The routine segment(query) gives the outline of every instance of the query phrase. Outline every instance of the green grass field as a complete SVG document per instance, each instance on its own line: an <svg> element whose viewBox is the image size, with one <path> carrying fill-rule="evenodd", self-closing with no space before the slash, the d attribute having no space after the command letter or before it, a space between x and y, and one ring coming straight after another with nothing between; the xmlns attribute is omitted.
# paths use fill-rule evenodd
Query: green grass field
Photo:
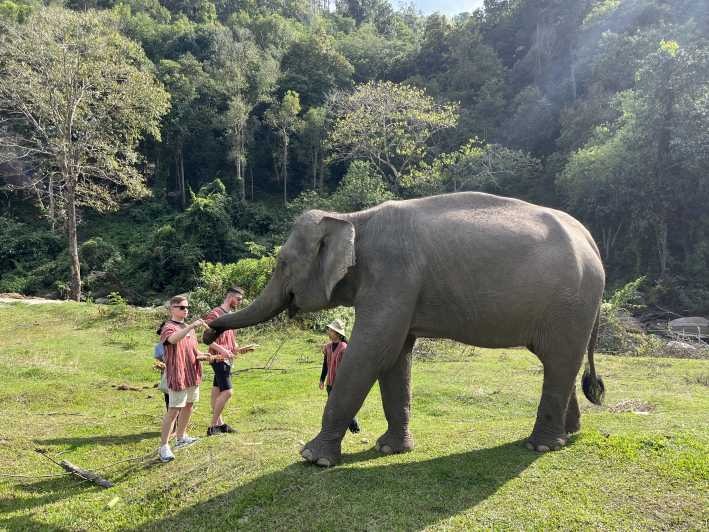
<svg viewBox="0 0 709 532"><path fill-rule="evenodd" d="M709 392L709 361L597 356L597 365L607 387L606 406L595 407L582 398L582 430L564 450L539 456L522 445L532 428L541 386L541 365L527 350L478 350L443 341L434 345L439 356L414 363L413 432L418 447L410 454L382 457L372 447L386 426L376 385L359 413L363 433L344 437L342 465L325 470L302 462L298 448L317 433L326 394L317 389L321 360L318 349L325 336L292 329L266 328L241 332L243 341L257 341L263 348L237 361L236 370L262 366L285 339L274 366L286 371L246 371L235 377L235 395L225 417L240 433L207 438L177 453L177 461L164 465L154 459L164 406L151 358L156 318L142 311L68 303L57 305L0 305L0 529L17 530L208 529L295 530L544 529L706 529L709 525ZM66 475L35 449L58 461L63 459L100 473L116 484L108 490ZM208 422L211 370L207 365L201 400L191 423L191 434L203 436ZM116 390L124 382L139 390Z"/></svg>

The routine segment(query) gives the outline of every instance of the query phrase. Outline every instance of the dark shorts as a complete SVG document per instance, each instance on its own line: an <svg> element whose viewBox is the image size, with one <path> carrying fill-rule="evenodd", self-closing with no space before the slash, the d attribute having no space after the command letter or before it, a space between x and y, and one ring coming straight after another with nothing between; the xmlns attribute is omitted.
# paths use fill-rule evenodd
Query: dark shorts
<svg viewBox="0 0 709 532"><path fill-rule="evenodd" d="M218 387L220 391L232 389L231 374L231 366L223 362L216 362L211 364L214 371L213 387Z"/></svg>

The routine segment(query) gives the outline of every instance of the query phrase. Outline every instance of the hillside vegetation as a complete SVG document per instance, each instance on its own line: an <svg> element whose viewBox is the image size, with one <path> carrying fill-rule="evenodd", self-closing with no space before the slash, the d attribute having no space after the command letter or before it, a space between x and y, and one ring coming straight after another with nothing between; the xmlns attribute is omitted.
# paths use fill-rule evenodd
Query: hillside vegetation
<svg viewBox="0 0 709 532"><path fill-rule="evenodd" d="M283 242L295 216L311 206L349 212L387 200L466 190L508 195L568 211L589 227L601 249L611 290L645 275L645 301L680 314L709 314L709 215L709 152L707 145L709 106L709 4L704 0L484 0L482 9L449 18L438 13L423 15L410 6L396 8L387 0L312 1L230 0L67 0L47 6L35 0L6 0L0 3L0 280L0 291L99 300L114 291L134 304L150 304L200 285L200 263L229 263L255 257L250 241L269 252Z"/></svg>

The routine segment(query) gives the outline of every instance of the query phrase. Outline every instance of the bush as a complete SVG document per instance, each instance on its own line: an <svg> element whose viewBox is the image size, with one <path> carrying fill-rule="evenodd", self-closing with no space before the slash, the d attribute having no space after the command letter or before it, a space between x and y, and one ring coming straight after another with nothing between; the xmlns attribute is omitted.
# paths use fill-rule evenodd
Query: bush
<svg viewBox="0 0 709 532"><path fill-rule="evenodd" d="M371 207L396 197L388 188L383 177L370 162L362 161L353 161L350 165L346 174L331 198L331 203L335 211L344 212L353 212Z"/></svg>
<svg viewBox="0 0 709 532"><path fill-rule="evenodd" d="M195 310L195 315L206 313L208 310L221 303L228 288L235 285L239 285L246 290L245 303L257 296L263 289L268 281L272 271L275 266L277 251L267 252L265 248L251 242L248 246L253 257L241 259L234 263L229 264L200 262L197 282L197 286L190 294L191 303Z"/></svg>
<svg viewBox="0 0 709 532"><path fill-rule="evenodd" d="M2 244L0 248L0 277L10 273L15 277L22 277L24 272L28 272L48 262L55 260L65 250L63 238L52 232L41 223L31 226L8 217L0 217L0 240ZM5 284L22 284L16 280L12 282L8 279ZM32 280L28 278L28 283L32 285Z"/></svg>
<svg viewBox="0 0 709 532"><path fill-rule="evenodd" d="M101 237L94 237L82 243L79 248L79 255L83 274L93 271L106 269L106 263L116 255L120 255L118 251L113 245L106 241Z"/></svg>
<svg viewBox="0 0 709 532"><path fill-rule="evenodd" d="M274 232L274 229L280 229L288 217L288 213L280 204L272 206L263 203L247 202L234 202L232 209L232 218L233 222L238 229L258 235L268 235Z"/></svg>
<svg viewBox="0 0 709 532"><path fill-rule="evenodd" d="M0 277L0 292L5 292L27 294L28 290L27 288L30 283L30 279L26 274L16 273L8 273Z"/></svg>
<svg viewBox="0 0 709 532"><path fill-rule="evenodd" d="M639 290L647 278L641 277L616 290L608 300L603 302L601 306L601 316L597 346L599 351L617 354L627 354L635 356L651 356L658 353L662 348L663 342L658 338L643 332L629 330L623 323L621 319L622 314L627 313L645 308Z"/></svg>
<svg viewBox="0 0 709 532"><path fill-rule="evenodd" d="M349 339L349 333L351 333L355 318L355 313L353 308L347 307L338 307L331 309L327 309L315 312L299 314L293 320L302 328L309 329L315 331L322 332L326 330L327 325L336 319L340 319L344 323L346 332L348 332L347 338Z"/></svg>

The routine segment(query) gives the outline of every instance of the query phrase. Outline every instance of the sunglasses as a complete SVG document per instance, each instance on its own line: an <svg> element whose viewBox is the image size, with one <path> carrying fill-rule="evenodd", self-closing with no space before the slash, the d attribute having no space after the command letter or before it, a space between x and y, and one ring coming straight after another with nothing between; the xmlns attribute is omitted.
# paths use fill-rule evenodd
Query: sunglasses
<svg viewBox="0 0 709 532"><path fill-rule="evenodd" d="M189 306L183 305L173 305L173 308L176 308L184 311L189 309Z"/></svg>

